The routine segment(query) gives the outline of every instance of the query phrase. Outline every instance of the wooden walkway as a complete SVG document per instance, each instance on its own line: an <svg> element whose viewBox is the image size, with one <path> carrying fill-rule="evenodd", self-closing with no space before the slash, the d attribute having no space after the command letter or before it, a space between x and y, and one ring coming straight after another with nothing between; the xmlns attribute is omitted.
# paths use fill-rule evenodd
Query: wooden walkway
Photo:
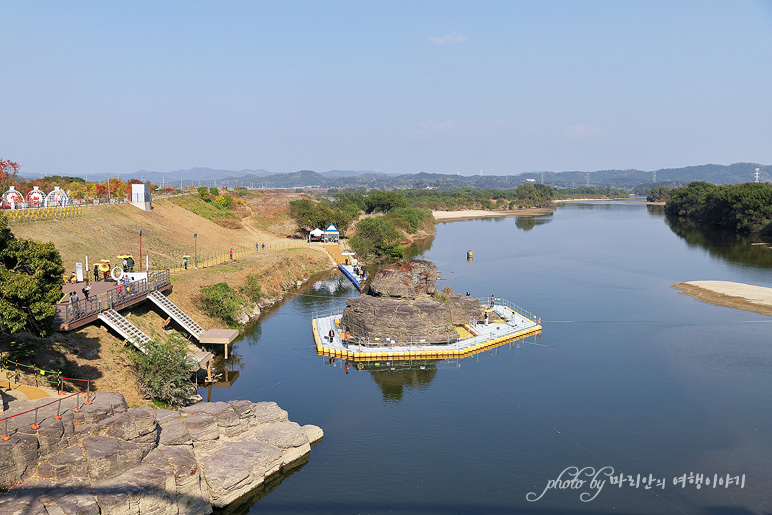
<svg viewBox="0 0 772 515"><path fill-rule="evenodd" d="M56 313L54 323L55 329L59 331L70 331L96 321L100 312L111 308L117 311L143 302L152 291L168 292L172 287L168 269L150 275L150 280L144 281L137 281L132 284L131 292L127 292L124 287L119 295L116 282L103 281L91 282L91 291L88 302L85 300L82 290L86 283L68 283L63 286L63 301L56 304ZM70 291L75 291L79 298L77 309L70 305L68 300Z"/></svg>

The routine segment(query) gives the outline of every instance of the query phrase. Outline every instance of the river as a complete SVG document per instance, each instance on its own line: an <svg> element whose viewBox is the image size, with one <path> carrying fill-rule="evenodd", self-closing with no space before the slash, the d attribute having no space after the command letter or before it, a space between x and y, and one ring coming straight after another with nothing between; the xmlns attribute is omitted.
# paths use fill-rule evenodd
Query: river
<svg viewBox="0 0 772 515"><path fill-rule="evenodd" d="M564 203L549 216L534 218L492 218L438 224L436 237L419 256L436 262L445 285L460 293L507 298L543 318L543 334L461 360L419 363L409 367L391 363L345 373L341 359L333 365L315 353L310 323L313 313L336 309L357 292L337 274L301 289L254 324L236 344L229 374L230 387L198 391L212 400L275 400L296 422L320 425L326 438L312 450L309 462L229 510L233 513L301 512L306 513L759 513L772 511L768 487L772 482L772 372L771 319L757 314L701 303L669 287L672 283L690 280L729 280L772 287L772 250L732 237L720 237L680 224L670 227L660 208L625 202ZM580 470L579 481L569 482L573 466ZM466 250L474 250L474 262L466 261Z"/></svg>

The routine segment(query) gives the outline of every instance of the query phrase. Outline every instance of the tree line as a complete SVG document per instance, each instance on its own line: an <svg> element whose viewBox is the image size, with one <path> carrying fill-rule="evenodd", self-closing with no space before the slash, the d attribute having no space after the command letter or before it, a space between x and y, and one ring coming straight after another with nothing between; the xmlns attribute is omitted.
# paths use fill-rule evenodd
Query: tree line
<svg viewBox="0 0 772 515"><path fill-rule="evenodd" d="M432 210L459 210L470 209L493 210L510 210L528 207L550 207L552 200L572 198L615 198L628 196L628 191L609 188L584 187L567 189L557 189L540 183L525 183L514 189L480 189L469 187L447 190L413 188L387 191L377 190L342 190L330 189L324 197L299 199L290 203L290 216L296 221L299 234L305 238L314 228L325 229L331 222L339 230L342 237L346 236L353 224L363 214L382 214L383 216L367 217L358 221L349 242L361 258L380 257L400 258L405 254L401 243L420 231L433 234Z"/></svg>
<svg viewBox="0 0 772 515"><path fill-rule="evenodd" d="M684 187L671 190L670 197L665 206L666 215L685 217L702 224L710 224L742 233L759 233L772 236L772 185L767 183L748 183L719 186L697 180Z"/></svg>

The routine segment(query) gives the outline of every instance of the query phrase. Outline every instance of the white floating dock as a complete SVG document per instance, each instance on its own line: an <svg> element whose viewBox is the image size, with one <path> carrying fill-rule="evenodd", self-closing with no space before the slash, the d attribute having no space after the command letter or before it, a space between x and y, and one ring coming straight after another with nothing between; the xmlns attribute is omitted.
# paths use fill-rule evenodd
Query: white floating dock
<svg viewBox="0 0 772 515"><path fill-rule="evenodd" d="M459 339L445 343L436 341L429 342L419 337L405 341L404 337L399 342L387 337L345 340L340 328L341 313L312 318L312 326L317 352L322 355L345 358L357 361L368 361L385 359L446 358L465 357L485 349L541 332L542 327L539 318L502 299L496 299L496 303L491 309L488 304L483 304L486 310L495 312L501 320L489 324L477 323L473 325L466 324L455 328L459 334ZM335 332L331 342L329 336L330 328Z"/></svg>

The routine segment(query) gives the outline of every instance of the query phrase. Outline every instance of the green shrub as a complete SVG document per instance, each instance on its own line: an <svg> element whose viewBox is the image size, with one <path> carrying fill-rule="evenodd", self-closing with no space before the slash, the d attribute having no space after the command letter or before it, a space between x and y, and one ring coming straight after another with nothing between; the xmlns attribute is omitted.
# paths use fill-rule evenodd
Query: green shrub
<svg viewBox="0 0 772 515"><path fill-rule="evenodd" d="M214 203L219 206L223 208L230 208L233 203L233 197L228 194L223 194L225 195L220 195L215 198Z"/></svg>
<svg viewBox="0 0 772 515"><path fill-rule="evenodd" d="M244 296L240 293L232 288L226 283L218 283L210 286L205 286L200 289L200 295L199 300L201 308L208 316L221 319L230 326L237 325L236 317L242 308L246 303Z"/></svg>
<svg viewBox="0 0 772 515"><path fill-rule="evenodd" d="M211 200L209 192L207 188L202 186L198 188L198 196L203 200L206 202L210 202Z"/></svg>
<svg viewBox="0 0 772 515"><path fill-rule="evenodd" d="M260 299L262 295L261 286L258 277L250 274L246 276L244 285L240 288L240 292L247 298L253 302L257 303Z"/></svg>
<svg viewBox="0 0 772 515"><path fill-rule="evenodd" d="M214 196L219 196L219 192L218 188L214 187L210 187L209 190L210 194Z"/></svg>
<svg viewBox="0 0 772 515"><path fill-rule="evenodd" d="M194 387L190 380L191 374L197 369L195 361L188 352L186 342L180 335L172 335L164 342L151 342L146 345L147 354L132 351L131 358L135 365L140 389L144 395L148 396L156 403L162 403L172 406L179 406L184 404L194 391Z"/></svg>

